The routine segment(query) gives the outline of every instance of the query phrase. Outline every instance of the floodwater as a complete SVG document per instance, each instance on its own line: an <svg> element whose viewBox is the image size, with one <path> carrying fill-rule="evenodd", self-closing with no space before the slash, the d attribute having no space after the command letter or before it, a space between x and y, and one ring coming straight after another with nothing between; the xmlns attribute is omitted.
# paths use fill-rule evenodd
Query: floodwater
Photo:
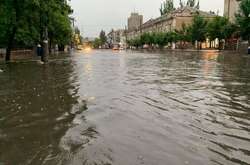
<svg viewBox="0 0 250 165"><path fill-rule="evenodd" d="M143 164L148 165L250 165L250 57L226 53L204 52L198 54L194 52L157 53L97 51L82 51L63 58L53 59L46 65L42 65L35 61L17 62L6 64L0 64L0 91L0 165L139 165Z"/></svg>

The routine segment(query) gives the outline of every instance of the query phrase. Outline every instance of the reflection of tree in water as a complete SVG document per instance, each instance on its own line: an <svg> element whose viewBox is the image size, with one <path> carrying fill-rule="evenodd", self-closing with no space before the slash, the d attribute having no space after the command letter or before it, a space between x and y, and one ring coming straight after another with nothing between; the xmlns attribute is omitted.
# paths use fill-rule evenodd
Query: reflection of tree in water
<svg viewBox="0 0 250 165"><path fill-rule="evenodd" d="M73 126L73 121L78 112L79 114L86 109L86 105L79 104L77 100L77 87L72 86L74 79L71 79L73 74L73 67L69 62L61 61L52 62L45 66L37 64L32 62L28 63L13 63L3 67L5 67L5 72L0 77L0 108L0 165L1 161L6 164L27 164L31 163L41 164L47 161L56 159L61 152L59 146L60 140L65 134L68 129ZM80 119L84 120L83 115Z"/></svg>

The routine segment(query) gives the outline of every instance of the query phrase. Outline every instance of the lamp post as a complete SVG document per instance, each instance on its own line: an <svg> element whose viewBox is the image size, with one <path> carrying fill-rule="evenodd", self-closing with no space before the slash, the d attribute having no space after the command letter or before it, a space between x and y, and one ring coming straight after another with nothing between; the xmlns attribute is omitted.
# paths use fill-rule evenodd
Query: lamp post
<svg viewBox="0 0 250 165"><path fill-rule="evenodd" d="M42 54L41 55L41 61L45 63L48 62L48 56L49 52L48 43L48 10L46 8L44 0L40 0L39 3L40 1L40 20L41 32L40 41L42 42L43 50ZM43 26L44 24L44 28Z"/></svg>
<svg viewBox="0 0 250 165"><path fill-rule="evenodd" d="M48 31L47 26L46 24L45 31L45 36L43 42L44 48L44 52L42 56L41 57L41 61L45 63L48 62L48 56L49 52L48 47Z"/></svg>

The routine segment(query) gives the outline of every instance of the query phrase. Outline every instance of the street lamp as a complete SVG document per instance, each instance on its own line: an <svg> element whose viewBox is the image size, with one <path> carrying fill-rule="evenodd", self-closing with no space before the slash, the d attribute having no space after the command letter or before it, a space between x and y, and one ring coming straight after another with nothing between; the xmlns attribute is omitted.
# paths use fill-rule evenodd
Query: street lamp
<svg viewBox="0 0 250 165"><path fill-rule="evenodd" d="M43 47L43 53L41 55L41 61L45 63L46 62L48 62L48 56L49 52L48 43L48 9L46 9L46 2L43 1L45 0L41 0L39 1L40 9L40 21L41 31L40 40L43 44L42 43ZM43 26L44 24L44 28Z"/></svg>
<svg viewBox="0 0 250 165"><path fill-rule="evenodd" d="M48 45L48 33L47 24L46 22L45 32L45 36L43 41L44 47L44 53L41 60L44 62L48 62L48 52L49 54Z"/></svg>

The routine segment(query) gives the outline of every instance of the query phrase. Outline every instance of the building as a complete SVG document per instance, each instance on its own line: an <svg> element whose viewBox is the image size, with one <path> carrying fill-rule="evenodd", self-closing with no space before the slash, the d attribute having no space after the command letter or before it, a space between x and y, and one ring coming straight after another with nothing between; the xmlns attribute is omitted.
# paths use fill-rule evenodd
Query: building
<svg viewBox="0 0 250 165"><path fill-rule="evenodd" d="M216 16L214 13L201 11L197 9L189 7L182 7L184 8L179 8L169 14L165 15L162 16L155 19L151 19L146 22L139 27L135 29L128 29L127 32L127 39L129 40L139 36L144 33L161 32L165 32L177 30L181 29L183 24L189 25L191 24L193 19L196 14L200 14L202 16L207 19L212 19Z"/></svg>
<svg viewBox="0 0 250 165"><path fill-rule="evenodd" d="M116 30L111 30L110 34L109 32L107 36L107 41L109 45L109 47L112 47L117 46L125 48L126 46L126 37L125 30L123 29L120 29Z"/></svg>
<svg viewBox="0 0 250 165"><path fill-rule="evenodd" d="M239 9L239 5L241 0L224 0L224 16L228 18L230 18L228 19L232 22L235 22L235 15L238 11Z"/></svg>
<svg viewBox="0 0 250 165"><path fill-rule="evenodd" d="M139 28L143 23L143 16L138 14L139 13L131 13L131 15L128 19L128 28L129 30L133 30Z"/></svg>

